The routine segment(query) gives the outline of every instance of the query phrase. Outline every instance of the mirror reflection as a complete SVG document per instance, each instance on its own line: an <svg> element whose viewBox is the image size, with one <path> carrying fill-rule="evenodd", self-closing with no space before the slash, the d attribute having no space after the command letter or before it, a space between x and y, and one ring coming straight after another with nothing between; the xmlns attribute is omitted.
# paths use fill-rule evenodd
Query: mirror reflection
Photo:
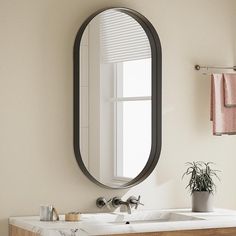
<svg viewBox="0 0 236 236"><path fill-rule="evenodd" d="M116 186L120 186L128 182L134 178L142 171L148 160L151 148L151 89L151 50L149 41L145 32L138 22L127 14L120 12L116 10L110 9L99 14L90 21L85 30L82 37L80 47L80 151L83 162L90 174L100 182L111 187Z"/></svg>

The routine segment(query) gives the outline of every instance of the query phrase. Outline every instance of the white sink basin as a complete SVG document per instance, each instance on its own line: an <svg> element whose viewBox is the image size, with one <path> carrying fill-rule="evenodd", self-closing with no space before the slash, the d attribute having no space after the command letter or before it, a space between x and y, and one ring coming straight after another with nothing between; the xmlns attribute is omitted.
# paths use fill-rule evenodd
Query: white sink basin
<svg viewBox="0 0 236 236"><path fill-rule="evenodd" d="M160 212L156 211L154 212L150 212L146 213L144 212L136 213L132 215L121 215L117 216L117 218L112 221L111 221L107 223L114 224L121 224L119 225L126 224L136 224L149 223L168 222L187 221L203 220L203 219L191 216L181 214L170 212Z"/></svg>
<svg viewBox="0 0 236 236"><path fill-rule="evenodd" d="M96 214L92 216L94 217L88 217L86 221L86 219L84 219L86 223L101 224L117 225L134 224L156 223L172 222L191 221L202 220L204 219L192 216L179 213L177 213L169 211L138 211L136 212L131 213L133 214L120 213Z"/></svg>

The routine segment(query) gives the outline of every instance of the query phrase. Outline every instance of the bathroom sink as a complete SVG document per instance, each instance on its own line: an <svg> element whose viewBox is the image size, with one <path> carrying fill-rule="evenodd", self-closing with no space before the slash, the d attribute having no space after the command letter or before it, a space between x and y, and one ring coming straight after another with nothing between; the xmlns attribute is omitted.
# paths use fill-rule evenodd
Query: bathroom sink
<svg viewBox="0 0 236 236"><path fill-rule="evenodd" d="M88 233L88 235L104 235L104 232L111 232L111 234L119 234L127 232L154 232L165 231L171 229L177 229L197 227L201 227L202 223L207 222L205 220L203 215L198 215L203 217L203 218L197 216L190 211L172 210L146 210L142 211L134 211L130 214L117 212L112 213L88 214L84 215L81 222L80 226L83 231Z"/></svg>
<svg viewBox="0 0 236 236"><path fill-rule="evenodd" d="M154 210L152 211L148 210L150 211L138 211L131 213L133 214L121 213L113 213L93 215L93 217L88 217L87 220L84 217L84 223L88 223L88 224L92 223L95 225L114 225L136 224L136 225L141 224L157 223L174 222L182 222L191 221L204 220L201 218L192 216L187 214L179 213L168 211L158 211Z"/></svg>
<svg viewBox="0 0 236 236"><path fill-rule="evenodd" d="M136 224L155 223L173 222L182 221L188 221L203 220L203 219L196 217L186 215L170 212L162 212L154 211L156 212L152 212L144 213L145 212L136 213L132 215L120 215L113 221L108 222L108 223L117 225L130 224Z"/></svg>

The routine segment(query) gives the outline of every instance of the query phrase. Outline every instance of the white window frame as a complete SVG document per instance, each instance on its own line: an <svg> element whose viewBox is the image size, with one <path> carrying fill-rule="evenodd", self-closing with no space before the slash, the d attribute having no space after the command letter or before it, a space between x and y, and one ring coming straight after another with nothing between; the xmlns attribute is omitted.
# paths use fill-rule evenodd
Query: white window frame
<svg viewBox="0 0 236 236"><path fill-rule="evenodd" d="M122 77L123 71L123 64L124 63L120 62L118 63L114 63L114 98L111 99L111 101L114 105L114 163L113 180L114 182L125 183L132 180L132 178L120 176L121 175L117 174L121 172L121 169L118 168L123 168L123 157L122 160L118 160L117 145L119 136L118 138L117 135L118 135L117 128L118 123L117 120L117 113L118 115L117 106L118 102L122 102L131 101L135 102L140 101L147 101L147 100L151 101L151 96L128 97L118 97L117 94L118 89L118 85L117 81L120 80L124 81L123 80L123 75Z"/></svg>

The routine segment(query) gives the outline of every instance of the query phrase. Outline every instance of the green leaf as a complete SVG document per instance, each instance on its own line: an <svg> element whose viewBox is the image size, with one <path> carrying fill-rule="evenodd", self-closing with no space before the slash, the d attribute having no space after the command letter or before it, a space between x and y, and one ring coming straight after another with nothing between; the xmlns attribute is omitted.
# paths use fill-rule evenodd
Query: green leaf
<svg viewBox="0 0 236 236"><path fill-rule="evenodd" d="M214 178L218 179L220 182L220 177L216 174L221 171L210 168L212 167L210 166L215 165L213 162L193 161L194 162L189 162L185 163L187 167L186 172L182 175L182 179L187 176L190 176L189 182L185 189L190 189L191 194L195 191L207 191L212 193L216 191L216 186L214 182Z"/></svg>

